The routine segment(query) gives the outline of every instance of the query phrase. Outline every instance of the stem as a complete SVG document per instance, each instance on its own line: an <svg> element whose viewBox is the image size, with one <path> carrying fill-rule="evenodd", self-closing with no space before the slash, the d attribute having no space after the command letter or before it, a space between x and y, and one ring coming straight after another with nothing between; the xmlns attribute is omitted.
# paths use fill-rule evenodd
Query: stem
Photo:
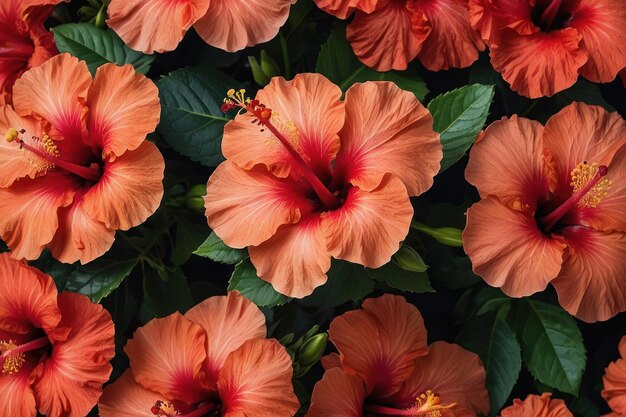
<svg viewBox="0 0 626 417"><path fill-rule="evenodd" d="M5 358L17 355L21 353L26 353L49 345L51 343L47 337L42 337L32 341L18 346L12 349L7 350L0 355L0 358Z"/></svg>
<svg viewBox="0 0 626 417"><path fill-rule="evenodd" d="M543 13L540 18L541 23L547 28L551 27L560 7L562 3L562 0L552 0L551 4L549 5Z"/></svg>
<svg viewBox="0 0 626 417"><path fill-rule="evenodd" d="M52 163L56 166L69 172L79 176L86 180L95 182L99 181L101 177L101 173L97 170L93 168L86 167L72 163L50 155L47 153L22 141L19 140L20 146L48 161Z"/></svg>
<svg viewBox="0 0 626 417"><path fill-rule="evenodd" d="M539 219L539 223L543 226L544 231L548 231L564 216L592 189L608 172L608 168L604 165L599 167L598 171L593 179L586 184L582 189L572 195L563 203L549 214Z"/></svg>
<svg viewBox="0 0 626 417"><path fill-rule="evenodd" d="M440 243L452 247L463 247L462 236L462 230L456 228L450 227L434 228L414 220L411 223L411 228L425 234L429 235Z"/></svg>

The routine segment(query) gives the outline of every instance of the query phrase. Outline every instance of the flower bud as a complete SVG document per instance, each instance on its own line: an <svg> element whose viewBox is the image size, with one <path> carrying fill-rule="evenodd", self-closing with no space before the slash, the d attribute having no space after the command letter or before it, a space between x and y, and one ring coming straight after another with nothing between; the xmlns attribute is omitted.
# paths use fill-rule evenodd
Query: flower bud
<svg viewBox="0 0 626 417"><path fill-rule="evenodd" d="M440 243L447 246L454 247L463 247L462 236L462 230L457 228L449 227L443 227L441 228L435 228L432 233L431 236L435 239Z"/></svg>
<svg viewBox="0 0 626 417"><path fill-rule="evenodd" d="M260 85L264 86L268 84L272 77L280 75L280 70L278 66L274 60L263 49L260 56L260 63L256 58L252 56L248 57L251 68L255 82Z"/></svg>
<svg viewBox="0 0 626 417"><path fill-rule="evenodd" d="M412 248L406 245L402 245L398 252L393 256L393 261L401 268L406 271L415 272L425 272L428 267L424 261L418 253Z"/></svg>
<svg viewBox="0 0 626 417"><path fill-rule="evenodd" d="M299 350L297 357L298 363L303 367L307 368L318 362L324 353L328 339L328 333L319 333L307 340Z"/></svg>
<svg viewBox="0 0 626 417"><path fill-rule="evenodd" d="M204 200L203 198L206 194L206 185L202 184L198 184L189 188L185 196L185 203L186 207L196 212L203 213L205 209L204 204Z"/></svg>

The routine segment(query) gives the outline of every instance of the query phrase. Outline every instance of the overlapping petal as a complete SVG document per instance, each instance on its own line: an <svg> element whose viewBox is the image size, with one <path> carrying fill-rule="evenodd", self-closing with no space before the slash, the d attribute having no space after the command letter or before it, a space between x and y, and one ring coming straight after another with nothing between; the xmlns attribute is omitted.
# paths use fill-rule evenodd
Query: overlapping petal
<svg viewBox="0 0 626 417"><path fill-rule="evenodd" d="M514 399L513 405L505 408L501 411L501 417L572 417L572 413L567 408L563 400L559 399L552 399L550 393L545 393L541 395L529 395L525 400Z"/></svg>
<svg viewBox="0 0 626 417"><path fill-rule="evenodd" d="M314 387L311 399L311 404L306 416L309 417L363 417L363 408L366 398L366 391L365 386L360 377L348 374L341 369L335 368L326 371L322 379Z"/></svg>
<svg viewBox="0 0 626 417"><path fill-rule="evenodd" d="M605 399L615 414L616 415L622 415L626 413L626 335L620 341L618 346L621 357L609 364L602 379L603 383L602 397Z"/></svg>
<svg viewBox="0 0 626 417"><path fill-rule="evenodd" d="M15 143L10 143L5 140L0 140L0 188L5 188L10 186L17 180L24 177L35 178L39 171L37 165L23 152L18 149L20 147ZM0 134L6 134L12 128L19 131L23 129L32 134L41 130L39 123L35 119L28 117L19 117L11 106L2 106L0 109Z"/></svg>
<svg viewBox="0 0 626 417"><path fill-rule="evenodd" d="M133 378L132 370L129 369L124 372L120 378L105 388L98 404L98 410L101 417L155 417L151 410L157 400L163 401L162 395L156 392L148 390L137 384Z"/></svg>

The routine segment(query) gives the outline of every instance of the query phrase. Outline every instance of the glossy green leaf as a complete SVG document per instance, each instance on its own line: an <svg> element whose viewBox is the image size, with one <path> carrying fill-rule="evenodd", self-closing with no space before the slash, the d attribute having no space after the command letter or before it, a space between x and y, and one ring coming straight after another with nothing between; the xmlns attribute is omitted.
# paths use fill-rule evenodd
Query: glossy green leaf
<svg viewBox="0 0 626 417"><path fill-rule="evenodd" d="M328 281L323 285L315 289L312 295L301 300L301 304L311 306L326 308L330 308L338 306L347 302L360 300L373 291L374 287L374 282L368 274L366 269L362 266L345 261L333 259L332 265L328 273Z"/></svg>
<svg viewBox="0 0 626 417"><path fill-rule="evenodd" d="M213 232L212 232L203 244L195 251L193 253L199 256L211 259L216 262L228 264L235 264L241 261L247 257L247 250L235 249L229 247Z"/></svg>
<svg viewBox="0 0 626 417"><path fill-rule="evenodd" d="M377 72L365 66L358 60L346 38L346 27L342 25L334 29L328 39L321 48L316 67L316 72L323 74L345 91L353 84L368 81L388 81L396 83L402 89L413 92L419 100L423 100L428 92L428 88L413 67L405 71Z"/></svg>
<svg viewBox="0 0 626 417"><path fill-rule="evenodd" d="M178 216L175 225L175 235L174 245L172 249L171 262L175 265L181 265L185 263L204 240L209 230L204 217Z"/></svg>
<svg viewBox="0 0 626 417"><path fill-rule="evenodd" d="M179 268L157 271L147 265L144 270L143 282L144 294L144 298L147 308L157 317L163 317L178 311L184 313L195 304L186 278L183 272Z"/></svg>
<svg viewBox="0 0 626 417"><path fill-rule="evenodd" d="M60 52L67 52L86 62L91 73L95 74L97 68L107 63L114 63L118 65L132 64L139 73L147 74L154 60L154 56L147 55L131 49L111 30L104 30L87 23L72 23L56 26L53 30L56 45Z"/></svg>
<svg viewBox="0 0 626 417"><path fill-rule="evenodd" d="M94 302L99 302L117 288L121 283L132 271L135 267L137 263L137 259L125 260L116 260L103 257L80 267L72 272L65 286L65 290L71 291L83 294L87 296Z"/></svg>
<svg viewBox="0 0 626 417"><path fill-rule="evenodd" d="M385 265L377 269L367 269L368 275L373 279L380 282L383 282L393 288L408 292L419 293L434 292L429 280L426 272L413 272L404 270L393 262L390 262Z"/></svg>
<svg viewBox="0 0 626 417"><path fill-rule="evenodd" d="M429 103L428 108L434 117L434 130L440 133L444 154L441 166L441 171L447 169L464 156L476 139L478 134L485 124L494 95L494 86L475 84L462 87L439 96L435 98Z"/></svg>
<svg viewBox="0 0 626 417"><path fill-rule="evenodd" d="M164 77L158 83L162 107L161 120L158 129L164 139L174 150L191 159L210 167L214 167L224 160L221 150L221 143L224 126L232 115L225 115L221 109L226 92L230 89L240 87L236 81L219 71L211 68L189 68L175 71Z"/></svg>
<svg viewBox="0 0 626 417"><path fill-rule="evenodd" d="M229 282L228 291L237 290L244 296L259 306L270 307L284 304L291 300L290 298L277 292L270 284L257 276L255 268L250 261L246 259L237 264Z"/></svg>

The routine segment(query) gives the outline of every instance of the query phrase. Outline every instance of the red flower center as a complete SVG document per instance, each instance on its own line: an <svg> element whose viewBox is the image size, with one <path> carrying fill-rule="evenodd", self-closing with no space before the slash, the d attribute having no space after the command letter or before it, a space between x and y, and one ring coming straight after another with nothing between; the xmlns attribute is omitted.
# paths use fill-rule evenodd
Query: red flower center
<svg viewBox="0 0 626 417"><path fill-rule="evenodd" d="M9 142L16 142L20 149L25 149L40 158L36 163L39 171L48 171L56 167L78 176L88 181L95 182L99 181L102 174L100 166L94 163L87 167L70 162L62 159L59 151L53 140L45 133L40 137L32 137L34 144L29 144L19 137L27 132L23 129L19 131L12 127L5 135L5 139Z"/></svg>
<svg viewBox="0 0 626 417"><path fill-rule="evenodd" d="M190 406L181 402L171 401L173 402L158 400L151 408L151 413L156 416L161 417L194 417L213 416L218 417L220 414L220 406L218 403L208 402L201 403L195 406Z"/></svg>
<svg viewBox="0 0 626 417"><path fill-rule="evenodd" d="M422 417L441 417L441 410L450 408L455 406L456 403L445 405L440 405L440 397L429 390L428 390L416 398L415 402L407 407L397 408L370 404L366 405L364 409L366 416L399 416Z"/></svg>
<svg viewBox="0 0 626 417"><path fill-rule="evenodd" d="M571 16L569 12L565 11L563 5L563 0L552 0L542 11L540 6L535 6L534 15L534 21L536 25L546 32L554 30L562 29Z"/></svg>
<svg viewBox="0 0 626 417"><path fill-rule="evenodd" d="M38 350L49 345L50 343L48 337L42 337L18 346L13 340L5 341L0 341L0 364L2 364L2 373L10 375L18 372L26 362L26 353Z"/></svg>

